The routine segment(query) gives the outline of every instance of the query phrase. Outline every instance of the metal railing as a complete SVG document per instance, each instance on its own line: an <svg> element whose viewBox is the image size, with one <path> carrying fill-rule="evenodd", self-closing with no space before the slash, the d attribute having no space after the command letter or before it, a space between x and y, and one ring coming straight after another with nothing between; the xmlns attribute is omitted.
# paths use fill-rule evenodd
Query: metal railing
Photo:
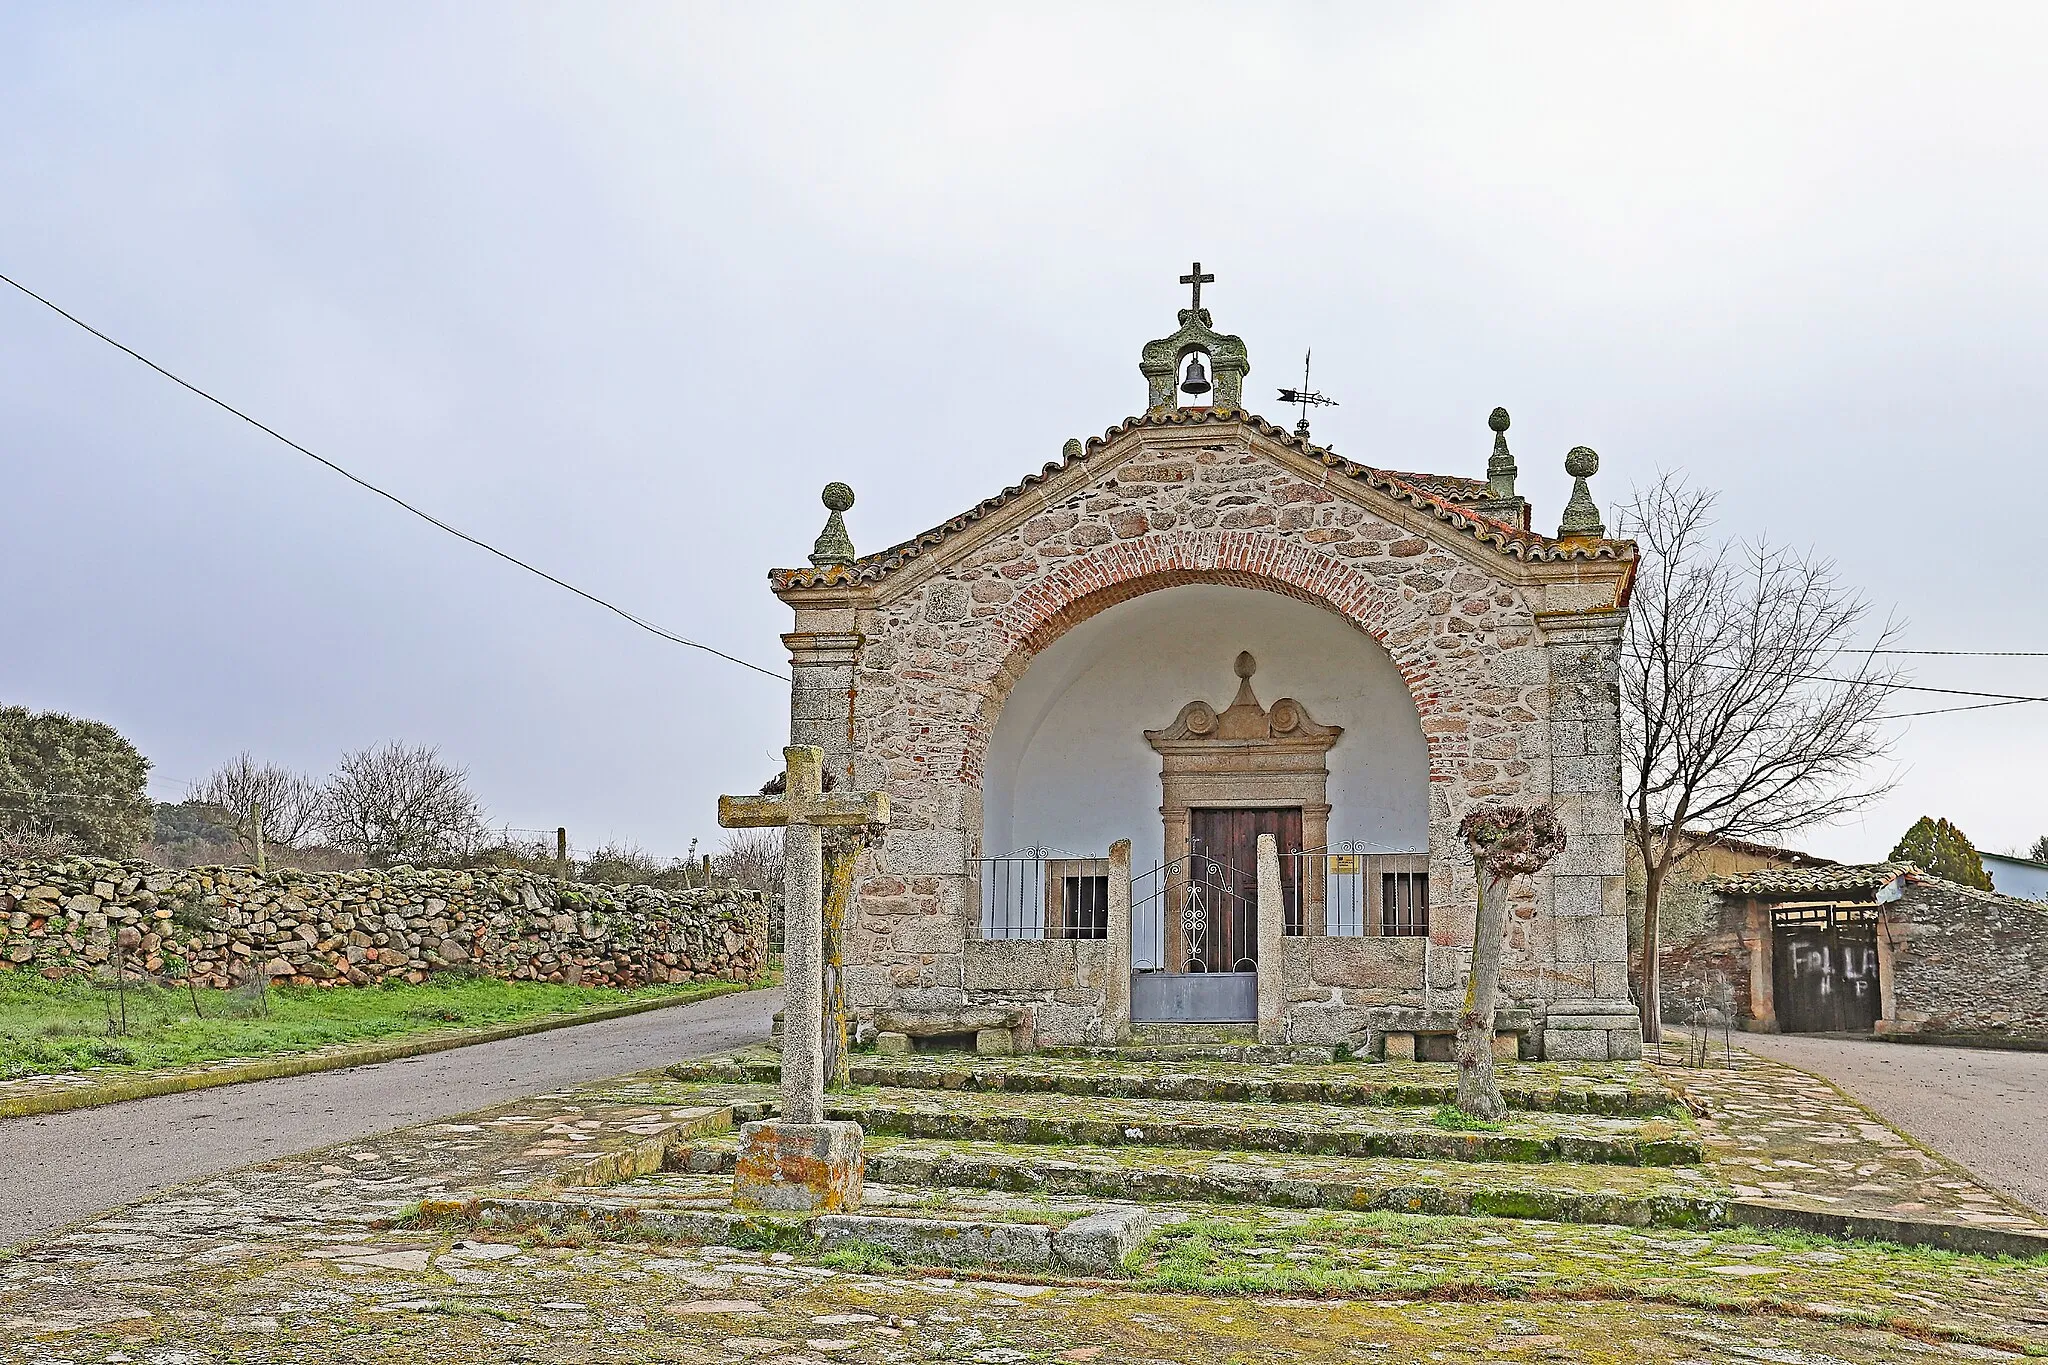
<svg viewBox="0 0 2048 1365"><path fill-rule="evenodd" d="M976 861L980 891L980 919L983 939L1103 939L1107 937L1109 861L1106 855L1081 854L1036 847Z"/></svg>
<svg viewBox="0 0 2048 1365"><path fill-rule="evenodd" d="M1288 855L1282 858L1283 890L1300 889L1288 897L1286 933L1290 936L1306 934L1339 937L1428 937L1428 853L1398 852L1351 842Z"/></svg>
<svg viewBox="0 0 2048 1365"><path fill-rule="evenodd" d="M1155 969L1173 972L1256 972L1256 873L1196 852L1133 877L1133 967L1139 970Z"/></svg>

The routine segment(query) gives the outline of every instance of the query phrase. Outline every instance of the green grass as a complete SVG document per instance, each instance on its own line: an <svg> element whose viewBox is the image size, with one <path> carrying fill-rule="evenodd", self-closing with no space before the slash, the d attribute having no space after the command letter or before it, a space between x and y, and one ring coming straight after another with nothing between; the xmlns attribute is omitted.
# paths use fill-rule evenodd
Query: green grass
<svg viewBox="0 0 2048 1365"><path fill-rule="evenodd" d="M304 1051L337 1043L374 1041L427 1031L486 1028L638 1000L700 998L737 989L734 983L721 982L624 990L448 976L417 985L273 989L267 1016L247 997L227 991L198 990L198 1017L191 994L182 988L130 987L125 994L127 1030L110 1032L110 1006L118 1022L121 997L103 986L74 978L55 983L25 972L0 972L0 1080L77 1072L92 1067L149 1068Z"/></svg>
<svg viewBox="0 0 2048 1365"><path fill-rule="evenodd" d="M1500 1122L1468 1114L1451 1104L1437 1106L1430 1117L1434 1127L1455 1131L1498 1131L1503 1127Z"/></svg>

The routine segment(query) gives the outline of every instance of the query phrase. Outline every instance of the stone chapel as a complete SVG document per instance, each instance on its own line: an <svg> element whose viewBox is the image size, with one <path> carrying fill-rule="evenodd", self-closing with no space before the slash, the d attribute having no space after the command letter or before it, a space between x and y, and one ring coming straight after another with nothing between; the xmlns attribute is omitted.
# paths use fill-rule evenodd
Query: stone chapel
<svg viewBox="0 0 2048 1365"><path fill-rule="evenodd" d="M1456 828L1476 801L1553 802L1570 841L1550 868L1514 882L1497 1045L1534 1059L1639 1057L1641 1036L1628 988L1617 668L1636 547L1607 536L1586 484L1599 460L1583 446L1564 457L1576 485L1555 537L1535 530L1498 408L1483 476L1401 472L1351 460L1245 409L1246 345L1215 328L1198 265L1175 331L1142 347L1145 408L949 521L875 554L856 555L843 518L853 491L827 486L828 520L807 567L773 570L772 591L793 610L790 744L820 746L839 785L886 793L892 823L858 858L843 943L843 986L860 1034L896 1048L965 1041L993 1051L1121 1042L1146 1025L1243 1025L1262 1041L1448 1059L1471 950L1476 874Z"/></svg>

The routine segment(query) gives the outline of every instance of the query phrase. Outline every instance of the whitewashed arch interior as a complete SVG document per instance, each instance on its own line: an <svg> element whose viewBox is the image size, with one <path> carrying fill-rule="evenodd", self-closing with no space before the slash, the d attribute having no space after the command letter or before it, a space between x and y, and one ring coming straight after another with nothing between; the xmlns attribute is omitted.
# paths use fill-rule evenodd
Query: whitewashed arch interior
<svg viewBox="0 0 2048 1365"><path fill-rule="evenodd" d="M982 854L993 857L1037 846L1100 856L1117 837L1132 840L1133 868L1141 873L1163 858L1159 756L1146 742L1144 730L1169 725L1186 702L1201 699L1222 710L1238 687L1232 664L1241 649L1256 656L1254 691L1265 706L1291 696L1320 724L1342 726L1345 733L1328 754L1331 845L1353 842L1383 851L1428 851L1428 753L1415 704L1389 655L1376 641L1326 609L1273 593L1222 585L1188 585L1147 593L1110 607L1072 628L1032 660L1000 711L984 766Z"/></svg>

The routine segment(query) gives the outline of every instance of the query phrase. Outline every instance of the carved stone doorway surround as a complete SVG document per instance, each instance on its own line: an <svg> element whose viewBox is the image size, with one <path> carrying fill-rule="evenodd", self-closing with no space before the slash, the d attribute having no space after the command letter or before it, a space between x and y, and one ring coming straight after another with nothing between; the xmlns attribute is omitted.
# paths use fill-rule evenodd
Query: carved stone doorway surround
<svg viewBox="0 0 2048 1365"><path fill-rule="evenodd" d="M1186 971L1186 946L1181 934L1170 932L1175 917L1170 911L1185 899L1190 809L1300 807L1302 814L1302 843L1305 850L1324 849L1328 841L1327 752L1343 734L1342 727L1320 725L1293 698L1278 699L1270 709L1260 705L1250 683L1258 665L1250 652L1240 652L1234 664L1240 684L1232 704L1220 713L1202 700L1185 703L1171 726L1145 732L1146 740L1162 759L1161 782L1165 857L1169 866L1167 971ZM1302 932L1313 936L1326 933L1326 909L1322 877L1302 878Z"/></svg>

